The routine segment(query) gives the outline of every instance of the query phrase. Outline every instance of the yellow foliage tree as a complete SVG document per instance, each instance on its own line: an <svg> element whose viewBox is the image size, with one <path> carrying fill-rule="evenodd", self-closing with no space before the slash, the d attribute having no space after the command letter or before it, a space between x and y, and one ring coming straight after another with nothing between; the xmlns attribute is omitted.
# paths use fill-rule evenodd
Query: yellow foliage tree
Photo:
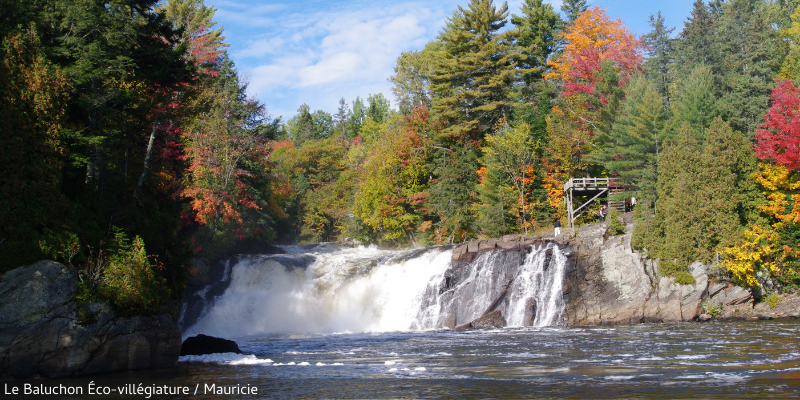
<svg viewBox="0 0 800 400"><path fill-rule="evenodd" d="M759 287L758 273L767 274L785 282L790 278L796 277L799 271L797 263L800 258L800 250L796 241L792 238L797 235L797 225L800 221L800 182L796 173L784 166L761 163L759 172L754 175L755 181L759 184L766 202L758 209L769 218L770 223L760 224L752 224L745 230L738 244L723 249L720 254L725 257L721 265L733 274L734 278L741 283L751 287Z"/></svg>

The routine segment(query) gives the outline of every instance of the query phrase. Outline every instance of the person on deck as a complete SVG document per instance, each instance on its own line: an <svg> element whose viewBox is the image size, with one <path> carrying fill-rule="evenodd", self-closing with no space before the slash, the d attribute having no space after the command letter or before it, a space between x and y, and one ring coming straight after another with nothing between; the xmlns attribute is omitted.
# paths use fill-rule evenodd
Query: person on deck
<svg viewBox="0 0 800 400"><path fill-rule="evenodd" d="M554 222L554 237L557 237L561 232L561 224L559 219L555 219Z"/></svg>
<svg viewBox="0 0 800 400"><path fill-rule="evenodd" d="M635 206L636 204L636 198L634 197L632 197L630 201L630 206L632 211Z"/></svg>

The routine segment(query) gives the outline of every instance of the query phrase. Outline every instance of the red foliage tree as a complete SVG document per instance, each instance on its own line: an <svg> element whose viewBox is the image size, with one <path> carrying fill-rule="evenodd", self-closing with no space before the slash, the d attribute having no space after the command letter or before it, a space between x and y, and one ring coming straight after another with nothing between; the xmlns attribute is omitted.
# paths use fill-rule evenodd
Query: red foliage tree
<svg viewBox="0 0 800 400"><path fill-rule="evenodd" d="M775 164L784 166L793 170L800 169L800 90L792 80L782 80L772 91L772 105L765 115L765 120L757 132L755 150L759 158L772 160Z"/></svg>

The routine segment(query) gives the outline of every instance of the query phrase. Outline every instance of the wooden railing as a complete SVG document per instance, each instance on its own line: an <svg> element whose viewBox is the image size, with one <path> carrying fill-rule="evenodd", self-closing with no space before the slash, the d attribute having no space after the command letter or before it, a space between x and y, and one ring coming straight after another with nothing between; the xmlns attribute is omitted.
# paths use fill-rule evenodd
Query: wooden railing
<svg viewBox="0 0 800 400"><path fill-rule="evenodd" d="M564 191L566 192L571 189L574 190L600 190L614 188L617 180L617 178L595 178L587 177L585 178L570 178L569 181L564 184Z"/></svg>

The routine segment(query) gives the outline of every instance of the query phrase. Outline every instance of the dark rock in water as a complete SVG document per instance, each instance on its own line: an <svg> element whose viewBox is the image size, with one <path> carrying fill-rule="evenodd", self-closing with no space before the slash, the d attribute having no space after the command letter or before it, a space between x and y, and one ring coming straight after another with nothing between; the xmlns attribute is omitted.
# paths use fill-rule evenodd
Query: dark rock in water
<svg viewBox="0 0 800 400"><path fill-rule="evenodd" d="M776 316L775 314L767 313L756 313L756 317L760 320L771 320L776 318Z"/></svg>
<svg viewBox="0 0 800 400"><path fill-rule="evenodd" d="M477 329L485 329L502 328L506 325L506 321L502 314L501 310L496 310L486 314L479 318L467 324L457 327L456 330Z"/></svg>
<svg viewBox="0 0 800 400"><path fill-rule="evenodd" d="M8 271L0 277L0 369L0 377L26 378L37 375L51 377L90 374L132 369L173 367L179 356L181 334L176 324L164 315L123 318L116 315L108 303L81 305L73 301L78 282L77 272L74 268L51 261L42 261L32 265Z"/></svg>
<svg viewBox="0 0 800 400"><path fill-rule="evenodd" d="M184 341L181 347L180 354L181 356L192 355L201 355L219 353L242 353L235 341L198 334L200 335L188 338Z"/></svg>
<svg viewBox="0 0 800 400"><path fill-rule="evenodd" d="M525 326L532 326L535 321L536 316L537 312L537 307L536 300L532 298L527 298L525 305L525 314L523 324Z"/></svg>

